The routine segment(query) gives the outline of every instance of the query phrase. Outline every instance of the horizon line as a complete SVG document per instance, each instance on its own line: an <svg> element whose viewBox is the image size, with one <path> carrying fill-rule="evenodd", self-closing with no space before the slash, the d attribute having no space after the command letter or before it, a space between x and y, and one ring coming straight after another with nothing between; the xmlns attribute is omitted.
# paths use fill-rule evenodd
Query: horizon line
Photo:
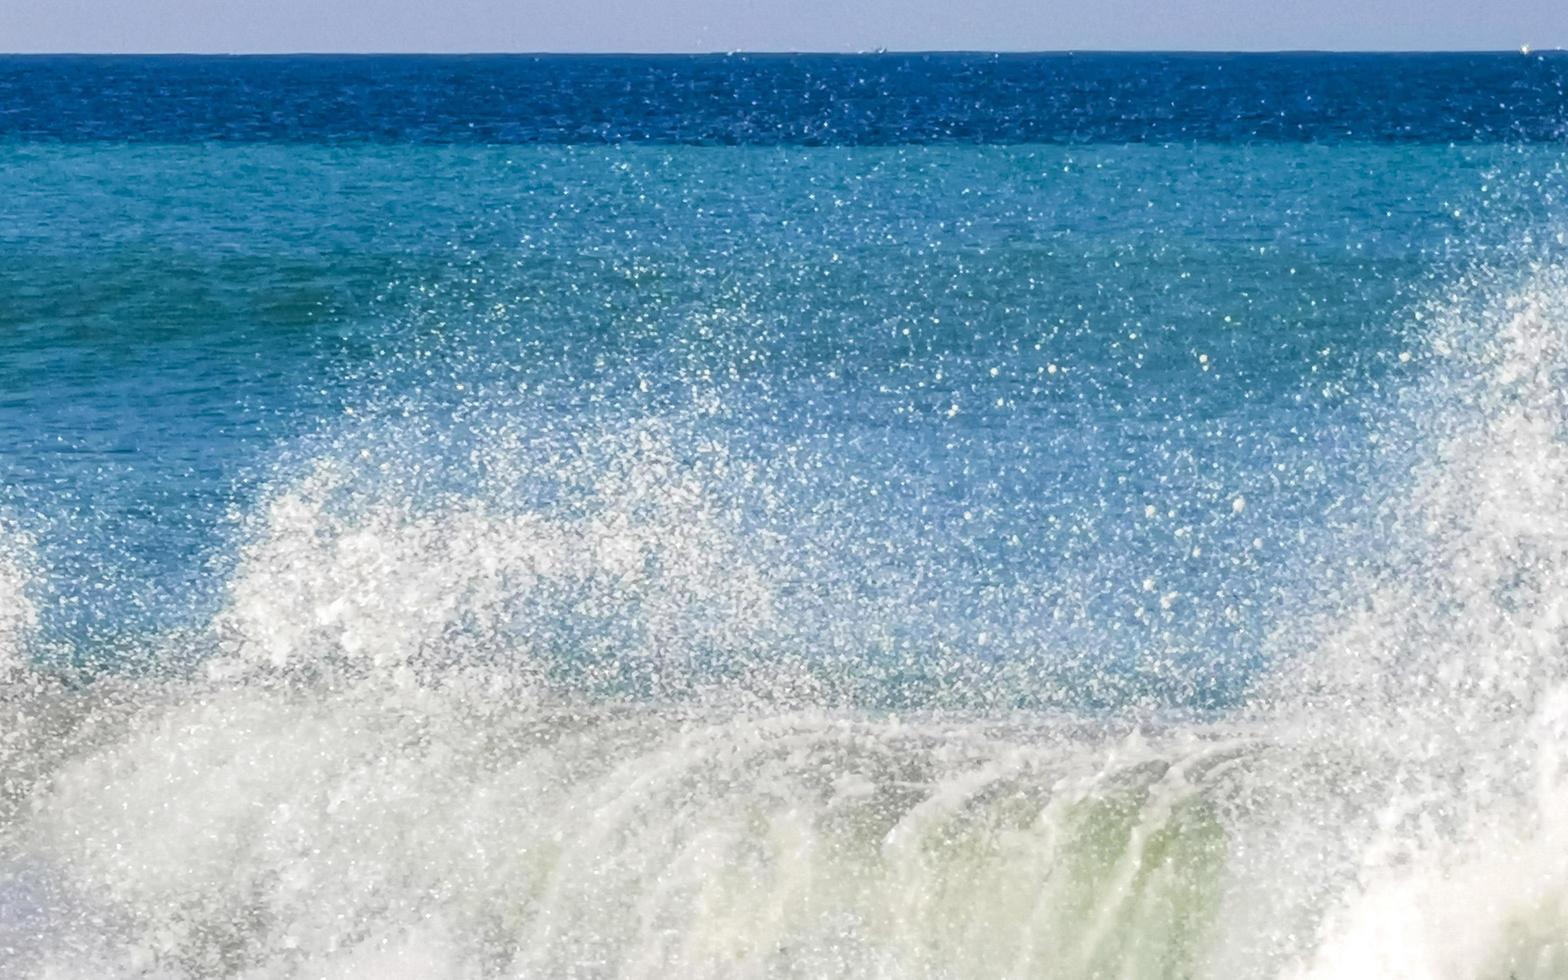
<svg viewBox="0 0 1568 980"><path fill-rule="evenodd" d="M1181 48L1111 48L1089 47L1050 49L914 48L830 49L751 49L638 51L616 50L466 50L462 51L344 50L309 49L253 51L163 50L124 51L88 50L0 51L0 58L44 57L199 57L222 58L314 57L732 57L763 56L855 57L905 55L1051 56L1095 55L1174 55L1197 56L1292 55L1531 55L1562 54L1568 47L1523 45L1512 48Z"/></svg>

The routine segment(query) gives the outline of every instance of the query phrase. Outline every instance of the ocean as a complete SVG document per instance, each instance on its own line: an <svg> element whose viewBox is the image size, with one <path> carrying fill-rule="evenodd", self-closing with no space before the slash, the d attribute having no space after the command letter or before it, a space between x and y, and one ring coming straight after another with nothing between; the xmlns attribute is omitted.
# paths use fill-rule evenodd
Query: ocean
<svg viewBox="0 0 1568 980"><path fill-rule="evenodd" d="M625 56L0 57L0 977L710 977L1540 980L1568 974L1568 56L1504 53L1448 55L940 54Z"/></svg>

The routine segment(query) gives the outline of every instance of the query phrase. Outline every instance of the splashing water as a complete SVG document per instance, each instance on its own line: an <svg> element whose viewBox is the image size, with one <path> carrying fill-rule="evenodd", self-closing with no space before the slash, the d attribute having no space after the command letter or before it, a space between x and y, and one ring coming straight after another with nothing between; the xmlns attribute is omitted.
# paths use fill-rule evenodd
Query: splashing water
<svg viewBox="0 0 1568 980"><path fill-rule="evenodd" d="M33 577L33 560L31 543L25 535L0 523L0 682L24 666L24 644L37 625L37 609L27 591Z"/></svg>
<svg viewBox="0 0 1568 980"><path fill-rule="evenodd" d="M1521 150L1246 145L1214 147L579 148L135 147L105 165L128 188L189 171L212 185L177 208L137 194L103 196L172 243L89 263L81 309L38 303L43 343L15 360L71 391L0 407L0 432L47 448L17 453L0 532L0 977L958 977L1499 980L1568 976L1568 273L1559 261L1512 267L1502 251L1396 328L1376 312L1420 278L1409 255L1453 227L1428 206L1478 175L1539 165ZM49 184L99 156L22 152L0 181L37 211L34 274L72 249ZM375 307L394 321L344 327L348 379L335 389L295 341L322 311ZM304 431L260 429L256 485L229 486L244 441L209 389L232 385L247 414L298 412ZM325 185L361 188L372 215L321 228ZM120 572L140 541L181 523L151 566ZM244 197L252 253L229 261L232 201ZM155 307L156 329L92 332ZM1374 372L1344 364L1404 346ZM97 488L50 510L78 479Z"/></svg>
<svg viewBox="0 0 1568 980"><path fill-rule="evenodd" d="M1130 723L1027 712L1005 715L813 708L812 664L749 659L740 680L693 688L706 656L773 649L787 631L787 577L711 492L727 468L720 455L684 462L665 432L628 431L563 484L590 487L564 507L510 511L454 494L420 504L391 485L362 489L350 469L329 458L270 498L239 557L198 672L39 695L24 713L66 740L5 835L15 893L35 896L40 914L6 913L7 972L19 976L543 976L1556 977L1568 968L1568 690L1560 666L1568 589L1568 443L1563 438L1568 276L1543 267L1512 297L1431 307L1427 383L1412 396L1422 462L1387 502L1393 550L1359 566L1326 606L1307 652L1288 658L1230 721ZM25 560L0 564L4 648L13 666L33 617ZM551 658L589 637L601 647L584 661L623 671L610 686L563 682Z"/></svg>
<svg viewBox="0 0 1568 980"><path fill-rule="evenodd" d="M1301 976L1480 977L1552 977L1568 971L1568 864L1564 861L1568 686L1563 657L1568 610L1568 448L1562 371L1568 367L1568 280L1560 266L1534 268L1524 289L1487 309L1451 311L1431 334L1436 376L1452 398L1447 413L1424 420L1434 429L1432 457L1417 469L1412 489L1394 500L1396 539L1403 543L1324 638L1317 662L1299 665L1284 679L1321 724L1339 724L1388 754L1376 832L1364 846L1354 884L1324 925L1323 941Z"/></svg>
<svg viewBox="0 0 1568 980"><path fill-rule="evenodd" d="M268 504L254 543L244 550L215 625L225 654L208 665L214 675L257 669L269 677L300 670L411 679L415 670L450 669L453 657L526 672L556 655L568 654L577 673L597 661L681 670L681 658L702 650L743 648L758 643L771 618L771 598L764 572L741 546L707 487L726 466L717 453L684 467L653 427L600 439L590 465L580 461L553 472L552 479L587 487L564 514L498 510L484 499L443 494L434 507L418 507L408 497L376 491L368 498L349 487L353 476L329 460Z"/></svg>

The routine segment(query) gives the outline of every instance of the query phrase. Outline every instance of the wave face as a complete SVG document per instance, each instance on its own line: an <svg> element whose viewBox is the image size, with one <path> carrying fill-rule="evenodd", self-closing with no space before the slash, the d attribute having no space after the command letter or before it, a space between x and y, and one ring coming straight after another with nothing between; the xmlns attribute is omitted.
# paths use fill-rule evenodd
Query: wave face
<svg viewBox="0 0 1568 980"><path fill-rule="evenodd" d="M25 248L0 237L0 359L6 485L0 497L0 977L748 977L1540 980L1568 975L1568 238L1558 231L1555 147L1260 146L973 147L1 146L0 188L24 215ZM60 223L61 201L77 201L93 221Z"/></svg>

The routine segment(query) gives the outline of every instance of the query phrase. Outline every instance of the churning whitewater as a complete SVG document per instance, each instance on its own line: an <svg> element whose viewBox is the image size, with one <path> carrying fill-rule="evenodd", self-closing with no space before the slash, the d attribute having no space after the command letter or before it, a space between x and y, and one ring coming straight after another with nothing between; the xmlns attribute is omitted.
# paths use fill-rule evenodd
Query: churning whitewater
<svg viewBox="0 0 1568 980"><path fill-rule="evenodd" d="M797 598L789 530L778 474L703 435L692 413L589 428L543 467L525 434L503 419L479 431L472 450L487 478L466 489L420 487L388 416L346 426L335 447L279 482L243 525L219 608L206 625L141 639L110 673L63 669L40 648L34 599L49 571L21 529L7 530L0 571L0 664L6 669L0 946L6 976L73 977L829 977L1554 978L1568 972L1568 701L1562 668L1568 616L1568 272L1543 264L1498 287L1496 275L1411 311L1408 385L1368 423L1375 443L1398 445L1376 514L1378 558L1352 561L1273 623L1270 669L1231 708L1181 712L1160 677L1124 711L1090 711L1061 694L1078 668L1058 657L1012 673L993 650L1030 648L1019 599L972 611L992 634L977 649L930 645L918 682L899 667L900 627L921 620L917 591L881 590L827 612Z"/></svg>

